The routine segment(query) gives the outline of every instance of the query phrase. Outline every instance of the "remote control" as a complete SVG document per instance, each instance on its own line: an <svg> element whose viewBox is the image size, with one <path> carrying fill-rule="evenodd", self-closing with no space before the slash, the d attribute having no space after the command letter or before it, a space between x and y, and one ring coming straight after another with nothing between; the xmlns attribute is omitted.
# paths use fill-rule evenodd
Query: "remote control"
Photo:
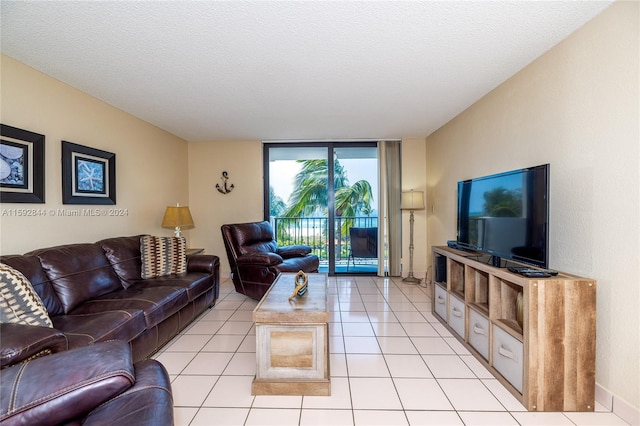
<svg viewBox="0 0 640 426"><path fill-rule="evenodd" d="M521 276L522 275L529 278L544 278L551 277L551 273L550 275L549 273L544 271L534 270L535 271L521 272Z"/></svg>
<svg viewBox="0 0 640 426"><path fill-rule="evenodd" d="M537 277L544 278L553 276L558 274L558 272L554 270L540 270L532 268L524 267L508 267L507 269L511 272L516 273L529 278L533 277Z"/></svg>

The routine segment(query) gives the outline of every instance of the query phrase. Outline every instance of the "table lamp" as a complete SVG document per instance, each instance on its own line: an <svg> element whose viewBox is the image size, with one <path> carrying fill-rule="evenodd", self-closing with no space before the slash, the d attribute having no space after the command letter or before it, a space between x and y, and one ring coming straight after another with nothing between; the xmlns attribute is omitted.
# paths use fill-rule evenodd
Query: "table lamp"
<svg viewBox="0 0 640 426"><path fill-rule="evenodd" d="M181 229L191 229L195 227L190 211L188 206L181 206L178 204L175 206L167 206L161 225L164 228L173 228L176 237L181 237Z"/></svg>

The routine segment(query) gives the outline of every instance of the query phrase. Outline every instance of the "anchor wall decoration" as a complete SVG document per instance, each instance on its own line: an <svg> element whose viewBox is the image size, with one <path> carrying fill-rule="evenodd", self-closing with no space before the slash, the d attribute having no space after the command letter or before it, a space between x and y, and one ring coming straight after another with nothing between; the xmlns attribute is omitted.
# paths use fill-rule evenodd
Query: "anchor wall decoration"
<svg viewBox="0 0 640 426"><path fill-rule="evenodd" d="M216 188L219 192L223 194L227 194L231 192L234 188L234 185L232 184L228 186L227 182L229 178L227 172L223 170L222 174L221 179L223 183L222 186L220 184L216 184Z"/></svg>

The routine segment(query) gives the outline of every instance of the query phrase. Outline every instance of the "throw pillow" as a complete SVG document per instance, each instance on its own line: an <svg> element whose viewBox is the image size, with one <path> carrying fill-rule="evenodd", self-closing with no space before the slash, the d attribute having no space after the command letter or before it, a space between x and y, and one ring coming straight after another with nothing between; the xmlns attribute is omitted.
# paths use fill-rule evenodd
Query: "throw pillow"
<svg viewBox="0 0 640 426"><path fill-rule="evenodd" d="M158 237L145 235L141 237L141 261L142 265L141 276L143 279L154 278L174 274L182 274L186 273L186 239L183 237Z"/></svg>
<svg viewBox="0 0 640 426"><path fill-rule="evenodd" d="M5 264L0 263L0 323L11 323L40 326L53 328L53 325L46 309L41 299L25 276L19 271Z"/></svg>

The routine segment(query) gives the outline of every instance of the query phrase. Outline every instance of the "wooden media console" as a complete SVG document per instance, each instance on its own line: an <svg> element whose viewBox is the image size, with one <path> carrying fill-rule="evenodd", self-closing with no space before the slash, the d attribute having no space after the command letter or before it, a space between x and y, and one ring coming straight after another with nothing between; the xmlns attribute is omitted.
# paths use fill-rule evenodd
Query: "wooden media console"
<svg viewBox="0 0 640 426"><path fill-rule="evenodd" d="M595 402L596 281L560 272L557 276L546 278L528 278L488 264L481 253L465 252L446 247L432 247L434 266L446 261L446 279L433 283L433 311L436 316L517 399L530 411L593 411Z"/></svg>

